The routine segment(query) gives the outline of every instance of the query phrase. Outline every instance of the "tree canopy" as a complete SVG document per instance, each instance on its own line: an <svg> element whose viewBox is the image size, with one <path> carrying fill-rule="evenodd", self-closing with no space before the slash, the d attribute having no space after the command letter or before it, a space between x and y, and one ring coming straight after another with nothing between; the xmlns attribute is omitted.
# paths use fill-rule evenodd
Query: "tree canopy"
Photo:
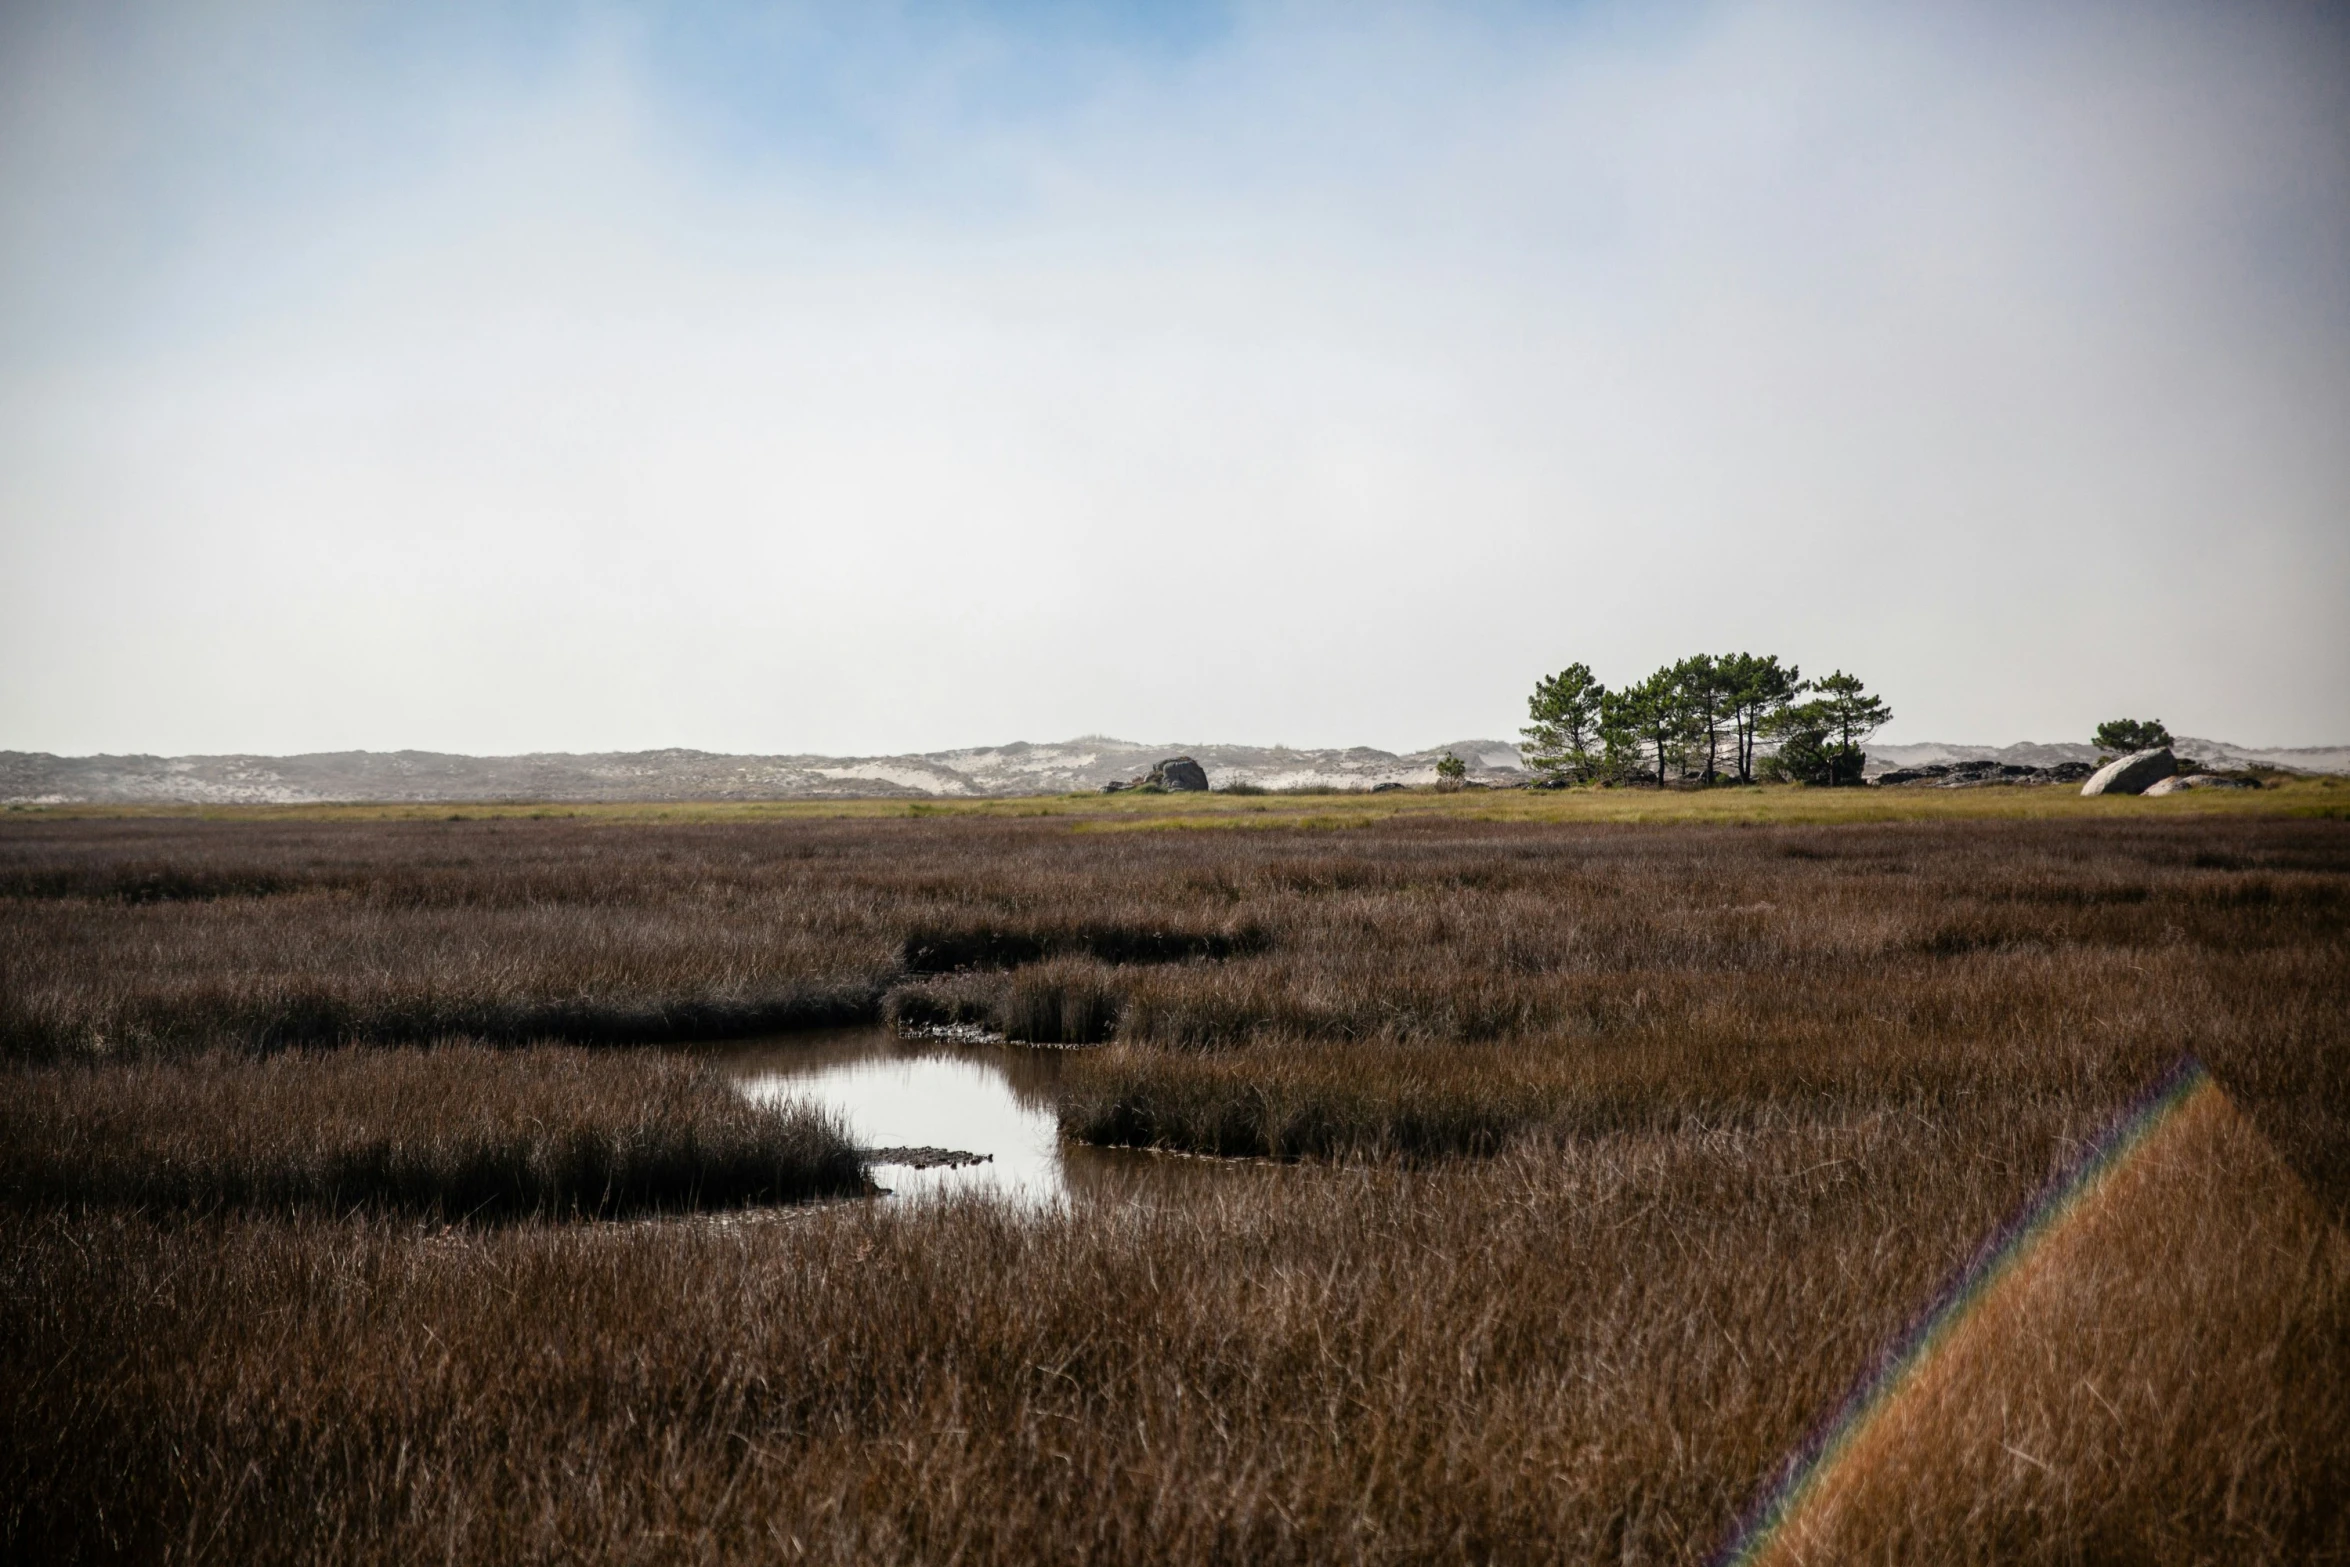
<svg viewBox="0 0 2350 1567"><path fill-rule="evenodd" d="M1894 715L1889 705L1867 691L1859 678L1838 670L1806 687L1818 694L1813 701L1782 707L1770 720L1781 744L1771 760L1774 774L1792 781L1829 786L1860 784L1865 766L1865 742Z"/></svg>
<svg viewBox="0 0 2350 1567"><path fill-rule="evenodd" d="M2102 751L2123 754L2168 747L2174 743L2171 734L2159 720L2138 720L2123 718L2101 723L2095 733L2092 742Z"/></svg>
<svg viewBox="0 0 2350 1567"><path fill-rule="evenodd" d="M1605 691L1586 664L1575 663L1556 674L1539 679L1528 705L1533 722L1521 731L1528 743L1533 767L1570 783L1598 776L1600 704Z"/></svg>
<svg viewBox="0 0 2350 1567"><path fill-rule="evenodd" d="M1720 659L1721 675L1728 689L1733 730L1735 771L1739 783L1754 781L1757 741L1763 736L1771 719L1806 689L1797 665L1782 665L1775 655L1757 655L1741 652Z"/></svg>
<svg viewBox="0 0 2350 1567"><path fill-rule="evenodd" d="M1691 655L1621 688L1609 689L1581 662L1539 680L1529 700L1531 724L1524 728L1530 764L1556 782L1750 783L1765 775L1818 784L1859 783L1868 739L1893 716L1890 707L1841 669L1817 682L1805 682L1798 667L1769 654Z"/></svg>

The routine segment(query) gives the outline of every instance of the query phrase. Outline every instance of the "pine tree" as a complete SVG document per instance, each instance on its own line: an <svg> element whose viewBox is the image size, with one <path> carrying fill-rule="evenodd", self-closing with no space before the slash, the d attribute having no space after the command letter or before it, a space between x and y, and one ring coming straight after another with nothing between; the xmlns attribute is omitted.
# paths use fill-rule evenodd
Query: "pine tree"
<svg viewBox="0 0 2350 1567"><path fill-rule="evenodd" d="M2171 734L2159 720L2140 721L2125 718L2102 723L2096 731L2092 741L2100 751L2121 754L2168 747L2174 743Z"/></svg>
<svg viewBox="0 0 2350 1567"><path fill-rule="evenodd" d="M1566 781L1586 781L1600 772L1600 710L1607 689L1594 678L1587 664L1575 663L1556 674L1539 680L1528 704L1533 723L1521 730L1533 752L1529 759L1536 770Z"/></svg>
<svg viewBox="0 0 2350 1567"><path fill-rule="evenodd" d="M1720 656L1717 663L1728 691L1738 780L1746 785L1755 781L1757 737L1770 733L1773 722L1806 688L1797 665L1781 665L1776 655L1758 655L1743 652Z"/></svg>
<svg viewBox="0 0 2350 1567"><path fill-rule="evenodd" d="M1866 759L1863 744L1894 715L1888 705L1866 691L1860 679L1839 670L1812 684L1811 689L1821 694L1812 701L1782 709L1773 726L1782 739L1772 769L1777 775L1808 784L1831 786L1860 784Z"/></svg>
<svg viewBox="0 0 2350 1567"><path fill-rule="evenodd" d="M1838 670L1814 684L1830 729L1842 750L1856 752L1880 728L1894 717L1892 709L1880 699L1866 691L1861 679Z"/></svg>
<svg viewBox="0 0 2350 1567"><path fill-rule="evenodd" d="M1731 691L1726 671L1713 656L1700 654L1679 661L1671 670L1693 745L1701 737L1704 747L1701 780L1710 787L1717 779L1723 726L1731 717Z"/></svg>
<svg viewBox="0 0 2350 1567"><path fill-rule="evenodd" d="M1602 703L1601 732L1611 762L1622 772L1648 776L1661 789L1672 773L1689 771L1689 749L1699 731L1694 721L1692 705L1674 666L1659 669L1643 682L1608 694Z"/></svg>

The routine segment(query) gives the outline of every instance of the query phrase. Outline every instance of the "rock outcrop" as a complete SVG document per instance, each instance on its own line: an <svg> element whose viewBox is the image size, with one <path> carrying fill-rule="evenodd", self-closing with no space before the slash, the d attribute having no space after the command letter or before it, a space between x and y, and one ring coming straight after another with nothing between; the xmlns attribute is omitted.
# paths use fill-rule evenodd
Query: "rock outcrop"
<svg viewBox="0 0 2350 1567"><path fill-rule="evenodd" d="M2035 766L1984 760L1969 760L1888 771L1868 781L1875 786L1962 788L1996 785L2045 785L2082 781L2094 771L2086 762L2061 762L2051 766Z"/></svg>
<svg viewBox="0 0 2350 1567"><path fill-rule="evenodd" d="M1145 789L1168 792L1206 792L1210 787L1205 769L1191 756L1179 756L1159 761L1147 774L1127 780L1113 781L1103 786L1103 793L1113 793L1133 789Z"/></svg>
<svg viewBox="0 0 2350 1567"><path fill-rule="evenodd" d="M2024 742L2001 747L1940 743L1895 744L1878 741L1868 746L1868 769L1873 773L1983 760L2034 767L2050 767L2060 763L2087 762L2093 770L2111 757L2091 744L2066 742ZM2301 774L2350 774L2350 746L2286 748L2248 747L2230 742L2182 735L2170 742L2175 755L2194 758L2216 771L2236 771L2256 767Z"/></svg>
<svg viewBox="0 0 2350 1567"><path fill-rule="evenodd" d="M2143 791L2146 797L2157 797L2190 790L2232 790L2257 789L2261 786L2257 780L2250 778L2204 773L2183 773L2160 779Z"/></svg>
<svg viewBox="0 0 2350 1567"><path fill-rule="evenodd" d="M1190 756L1179 756L1163 760L1156 765L1148 776L1150 781L1171 792L1200 792L1209 790L1209 782L1204 768Z"/></svg>
<svg viewBox="0 0 2350 1567"><path fill-rule="evenodd" d="M2129 754L2104 765L2083 784L2081 792L2085 797L2106 794L2142 794L2159 781L2172 777L2178 771L2176 759L2170 747L2162 747Z"/></svg>
<svg viewBox="0 0 2350 1567"><path fill-rule="evenodd" d="M866 1150L863 1157L870 1165L907 1167L917 1170L940 1168L952 1169L994 1162L994 1155L925 1145L894 1147Z"/></svg>

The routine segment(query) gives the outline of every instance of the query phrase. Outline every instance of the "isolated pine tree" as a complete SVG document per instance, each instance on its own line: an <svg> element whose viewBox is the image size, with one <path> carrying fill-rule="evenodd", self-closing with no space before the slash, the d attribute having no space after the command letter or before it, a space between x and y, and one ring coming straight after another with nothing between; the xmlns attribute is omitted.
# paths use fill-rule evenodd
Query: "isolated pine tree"
<svg viewBox="0 0 2350 1567"><path fill-rule="evenodd" d="M2142 721L2124 718L2105 722L2098 727L2092 740L2101 752L2123 754L2172 746L2174 739L2160 720Z"/></svg>

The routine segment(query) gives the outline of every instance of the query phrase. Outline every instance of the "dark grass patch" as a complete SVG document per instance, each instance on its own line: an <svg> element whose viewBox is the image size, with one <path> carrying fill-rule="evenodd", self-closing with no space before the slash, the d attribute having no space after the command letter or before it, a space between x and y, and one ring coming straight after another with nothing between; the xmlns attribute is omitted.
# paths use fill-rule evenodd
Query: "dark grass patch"
<svg viewBox="0 0 2350 1567"><path fill-rule="evenodd" d="M901 951L901 967L911 975L936 975L976 969L1012 969L1059 957L1082 957L1109 964L1165 964L1198 961L1222 961L1264 950L1270 944L1266 931L1253 925L1230 929L1183 929L1104 924L1039 924L1020 927L977 925L958 928L920 928L906 935Z"/></svg>
<svg viewBox="0 0 2350 1567"><path fill-rule="evenodd" d="M332 994L277 991L259 996L230 990L184 992L167 1000L143 999L123 1008L95 1051L87 1034L61 1019L0 1013L0 1055L28 1061L166 1057L212 1041L253 1054L352 1045L402 1046L460 1037L502 1047L550 1044L633 1046L702 1042L876 1022L883 1016L883 993L878 986L847 985L764 997L655 1000L586 998L537 1000Z"/></svg>
<svg viewBox="0 0 2350 1567"><path fill-rule="evenodd" d="M1358 1049L1338 1054L1290 1042L1213 1055L1173 1055L1130 1047L1084 1058L1072 1065L1061 1113L1064 1134L1094 1144L1285 1160L1400 1157L1417 1160L1492 1156L1555 1110L1534 1085L1513 1080L1513 1061L1442 1059L1422 1049Z"/></svg>
<svg viewBox="0 0 2350 1567"><path fill-rule="evenodd" d="M449 1045L427 1050L376 1049L131 1064L18 1069L0 1078L0 1203L197 1210L319 1211L388 1210L455 1218L588 1217L729 1208L864 1191L862 1158L839 1126L808 1108L753 1106L715 1071L658 1055Z"/></svg>
<svg viewBox="0 0 2350 1567"><path fill-rule="evenodd" d="M134 904L208 900L229 897L266 897L291 891L301 884L288 877L261 871L213 866L135 863L23 867L0 870L0 898L43 900L75 898Z"/></svg>

